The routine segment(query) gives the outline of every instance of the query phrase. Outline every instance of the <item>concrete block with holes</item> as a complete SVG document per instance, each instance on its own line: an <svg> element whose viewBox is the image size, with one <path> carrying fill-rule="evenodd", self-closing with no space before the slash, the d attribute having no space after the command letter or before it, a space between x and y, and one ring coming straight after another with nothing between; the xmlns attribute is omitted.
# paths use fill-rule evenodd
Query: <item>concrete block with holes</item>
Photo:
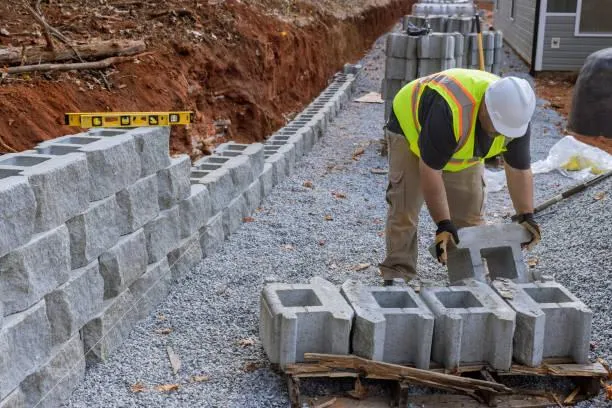
<svg viewBox="0 0 612 408"><path fill-rule="evenodd" d="M517 224L493 224L474 227L462 228L458 233L460 242L455 249L449 250L447 267L451 284L460 283L463 279L473 278L481 282L486 282L499 278L507 278L524 283L534 280L532 275L528 270L522 258L521 244L532 240L529 232L523 227Z"/></svg>
<svg viewBox="0 0 612 408"><path fill-rule="evenodd" d="M211 164L203 163L196 167L192 168L191 175L191 182L197 184L201 184L207 187L209 193L212 211L214 213L221 212L234 197L237 191L231 176L229 170L223 168L221 164Z"/></svg>
<svg viewBox="0 0 612 408"><path fill-rule="evenodd" d="M116 215L121 235L129 234L139 229L158 215L160 210L158 199L158 178L156 174L152 174L141 179L116 194L116 198L118 207L118 211Z"/></svg>
<svg viewBox="0 0 612 408"><path fill-rule="evenodd" d="M200 234L198 230L194 234L180 241L178 247L172 250L167 257L171 272L172 279L176 281L183 277L186 274L202 260L203 256L202 249L200 243Z"/></svg>
<svg viewBox="0 0 612 408"><path fill-rule="evenodd" d="M32 189L25 177L9 175L13 173L3 173L0 169L0 207L2 210L0 213L0 257L4 256L12 250L28 242L34 231L34 221L36 213L36 199Z"/></svg>
<svg viewBox="0 0 612 408"><path fill-rule="evenodd" d="M165 259L168 253L173 249L180 240L180 219L178 205L170 209L160 212L158 217L148 223L144 227L144 231L146 239L146 244L148 256L148 263L155 263Z"/></svg>
<svg viewBox="0 0 612 408"><path fill-rule="evenodd" d="M352 334L352 348L355 355L374 360L392 363L413 364L419 368L428 369L430 363L432 339L434 327L434 316L426 305L416 293L410 287L368 287L361 285L358 281L350 280L343 283L341 292L355 311L355 319Z"/></svg>
<svg viewBox="0 0 612 408"><path fill-rule="evenodd" d="M168 167L157 172L158 180L158 201L160 209L165 210L170 208L182 200L187 198L190 193L190 185L191 163L189 156L185 155L181 155L171 159L170 164Z"/></svg>
<svg viewBox="0 0 612 408"><path fill-rule="evenodd" d="M497 280L492 283L493 288L512 308L516 313L516 330L514 336L514 359L525 365L536 367L540 365L543 359L562 357L573 359L576 363L583 364L587 363L591 337L592 311L563 286L556 282L515 283L509 280Z"/></svg>
<svg viewBox="0 0 612 408"><path fill-rule="evenodd" d="M145 177L154 174L158 171L170 166L169 148L170 126L160 126L158 127L144 127L132 129L129 133L135 140L136 150L141 160L141 177Z"/></svg>
<svg viewBox="0 0 612 408"><path fill-rule="evenodd" d="M273 169L272 164L265 162L263 170L259 178L259 182L261 190L261 200L265 199L272 190L274 186Z"/></svg>
<svg viewBox="0 0 612 408"><path fill-rule="evenodd" d="M273 184L276 185L280 184L286 176L286 169L287 165L288 157L277 150L276 152L271 155L266 159L266 163L270 164L272 167L272 174Z"/></svg>
<svg viewBox="0 0 612 408"><path fill-rule="evenodd" d="M259 179L255 180L243 194L245 198L246 202L246 207L247 211L245 216L251 214L258 208L261 203L262 199L261 185Z"/></svg>
<svg viewBox="0 0 612 408"><path fill-rule="evenodd" d="M210 195L206 186L201 184L191 185L191 195L179 203L180 229L180 235L183 239L191 236L203 226L204 226L212 214Z"/></svg>
<svg viewBox="0 0 612 408"><path fill-rule="evenodd" d="M437 73L441 71L443 66L442 61L444 60L438 59L418 59L418 76L421 77Z"/></svg>
<svg viewBox="0 0 612 408"><path fill-rule="evenodd" d="M295 145L295 153L297 157L301 157L305 152L305 142L303 133L288 133L291 131L283 131L275 134L269 138L266 142L266 146L278 146L278 150L282 146L287 144L291 144Z"/></svg>
<svg viewBox="0 0 612 408"><path fill-rule="evenodd" d="M226 237L223 225L223 212L219 212L208 220L206 226L201 228L199 232L200 245L203 257L211 255L221 247Z"/></svg>
<svg viewBox="0 0 612 408"><path fill-rule="evenodd" d="M385 53L387 57L392 57L397 58L406 59L407 55L406 54L408 47L408 40L409 36L405 33L399 33L396 32L387 34L385 49Z"/></svg>
<svg viewBox="0 0 612 408"><path fill-rule="evenodd" d="M278 364L282 367L292 363L304 361L304 352L339 354L348 354L352 321L354 313L352 309L337 289L329 282L320 278L313 278L309 284L299 284L269 283L263 288L260 299L260 319L259 334L266 352L271 362Z"/></svg>
<svg viewBox="0 0 612 408"><path fill-rule="evenodd" d="M486 284L475 281L471 281L462 286L444 287L435 288L431 287L421 289L421 297L431 310L435 317L432 353L432 360L451 370L463 365L486 362L492 367L499 370L509 370L512 362L512 341L515 329L515 312Z"/></svg>
<svg viewBox="0 0 612 408"><path fill-rule="evenodd" d="M263 170L264 158L264 150L263 152L264 145L260 143L246 144L241 144L233 142L230 142L219 145L215 150L216 154L227 157L246 156L250 159L250 167L252 174L252 180L256 179Z"/></svg>
<svg viewBox="0 0 612 408"><path fill-rule="evenodd" d="M150 312L161 302L168 296L172 282L171 272L167 258L165 258L158 262L149 265L145 274L138 278L130 287L130 291L133 296L134 304L133 310L136 320L141 320L147 317Z"/></svg>
<svg viewBox="0 0 612 408"><path fill-rule="evenodd" d="M247 206L247 202L244 194L241 194L229 203L227 207L223 211L223 224L224 232L225 236L229 236L238 230L243 221L243 218L249 214Z"/></svg>
<svg viewBox="0 0 612 408"><path fill-rule="evenodd" d="M385 64L385 78L389 79L404 80L406 71L406 59L390 57L387 57Z"/></svg>
<svg viewBox="0 0 612 408"><path fill-rule="evenodd" d="M446 59L454 57L455 49L455 38L453 34L443 33L432 33L428 35L419 37L417 50L418 58L421 59Z"/></svg>

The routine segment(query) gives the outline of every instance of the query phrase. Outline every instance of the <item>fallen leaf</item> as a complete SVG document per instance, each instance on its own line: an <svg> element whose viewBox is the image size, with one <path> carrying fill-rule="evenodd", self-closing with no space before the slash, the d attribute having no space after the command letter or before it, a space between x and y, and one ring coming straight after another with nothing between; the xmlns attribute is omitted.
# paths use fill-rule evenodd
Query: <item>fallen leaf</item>
<svg viewBox="0 0 612 408"><path fill-rule="evenodd" d="M604 192L599 192L595 194L594 199L598 201L603 199L604 197L605 199L606 193Z"/></svg>
<svg viewBox="0 0 612 408"><path fill-rule="evenodd" d="M326 242L325 240L319 240L318 244L320 245L318 246L324 246Z"/></svg>
<svg viewBox="0 0 612 408"><path fill-rule="evenodd" d="M143 383L139 382L137 382L130 387L131 392L136 393L138 393L146 391L146 387Z"/></svg>
<svg viewBox="0 0 612 408"><path fill-rule="evenodd" d="M606 396L607 400L612 400L612 385L606 385Z"/></svg>
<svg viewBox="0 0 612 408"><path fill-rule="evenodd" d="M252 372L262 367L262 363L258 362L251 361L246 363L245 364L243 367L243 371L248 372Z"/></svg>
<svg viewBox="0 0 612 408"><path fill-rule="evenodd" d="M285 250L293 250L294 248L294 246L290 244L287 244L282 246L282 248Z"/></svg>
<svg viewBox="0 0 612 408"><path fill-rule="evenodd" d="M191 382L206 382L210 380L210 378L209 376L201 375L191 376Z"/></svg>
<svg viewBox="0 0 612 408"><path fill-rule="evenodd" d="M155 333L162 335L166 335L170 334L173 330L172 328L161 328L163 329L159 329L155 330Z"/></svg>
<svg viewBox="0 0 612 408"><path fill-rule="evenodd" d="M358 271L364 270L370 267L372 265L369 263L360 263L352 268L353 270Z"/></svg>
<svg viewBox="0 0 612 408"><path fill-rule="evenodd" d="M385 235L384 231L380 231L382 232L378 232L377 234L379 237L383 237Z"/></svg>
<svg viewBox="0 0 612 408"><path fill-rule="evenodd" d="M248 223L253 222L256 220L252 217L248 216L243 218L243 222Z"/></svg>
<svg viewBox="0 0 612 408"><path fill-rule="evenodd" d="M161 385L155 386L155 390L161 392L167 392L178 391L180 387L180 385L178 384L163 384L165 385Z"/></svg>
<svg viewBox="0 0 612 408"><path fill-rule="evenodd" d="M332 221L333 219L334 218L330 215L325 215L325 218L323 218L327 221Z"/></svg>
<svg viewBox="0 0 612 408"><path fill-rule="evenodd" d="M339 192L332 192L332 194L335 198L340 199L345 199L346 197L347 196L343 193Z"/></svg>
<svg viewBox="0 0 612 408"><path fill-rule="evenodd" d="M534 268L539 262L539 258L535 257L530 257L527 261L527 265L528 263L529 267Z"/></svg>
<svg viewBox="0 0 612 408"><path fill-rule="evenodd" d="M310 188L312 189L314 186L313 187L313 182L308 180L303 183L303 187Z"/></svg>
<svg viewBox="0 0 612 408"><path fill-rule="evenodd" d="M241 346L246 348L247 347L252 346L255 344L255 340L251 338L245 338L247 339L242 339L238 341L238 344Z"/></svg>
<svg viewBox="0 0 612 408"><path fill-rule="evenodd" d="M380 219L381 218L377 218L375 219L374 219L373 223L376 225L380 225L384 223L384 220Z"/></svg>
<svg viewBox="0 0 612 408"><path fill-rule="evenodd" d="M365 149L362 147L358 147L353 153L353 160L357 160L357 158L365 153Z"/></svg>

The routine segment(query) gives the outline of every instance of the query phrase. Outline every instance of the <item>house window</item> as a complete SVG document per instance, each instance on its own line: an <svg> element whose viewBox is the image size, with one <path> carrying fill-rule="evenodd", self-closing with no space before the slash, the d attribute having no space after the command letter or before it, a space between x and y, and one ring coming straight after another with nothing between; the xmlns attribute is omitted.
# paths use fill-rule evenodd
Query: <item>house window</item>
<svg viewBox="0 0 612 408"><path fill-rule="evenodd" d="M516 0L511 0L510 16L513 20L515 18L516 12Z"/></svg>
<svg viewBox="0 0 612 408"><path fill-rule="evenodd" d="M577 0L548 0L547 7L547 13L576 13L577 7Z"/></svg>
<svg viewBox="0 0 612 408"><path fill-rule="evenodd" d="M577 10L575 34L579 36L599 36L612 37L612 7L610 7L610 0L578 0L577 5Z"/></svg>

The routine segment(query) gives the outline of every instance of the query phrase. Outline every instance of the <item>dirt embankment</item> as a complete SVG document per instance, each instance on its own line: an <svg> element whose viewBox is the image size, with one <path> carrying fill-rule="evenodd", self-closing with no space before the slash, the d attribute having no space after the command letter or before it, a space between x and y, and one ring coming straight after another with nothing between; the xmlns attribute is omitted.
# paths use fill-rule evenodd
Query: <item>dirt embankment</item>
<svg viewBox="0 0 612 408"><path fill-rule="evenodd" d="M62 119L65 112L96 111L195 110L197 123L188 128L175 127L172 134L172 150L198 156L226 138L238 141L258 141L281 126L326 86L328 79L346 63L358 60L375 39L391 27L403 15L409 13L413 0L257 0L248 2L187 0L153 1L78 0L66 1L42 1L41 9L48 22L75 41L85 43L102 39L145 39L149 53L105 71L110 91L99 73L90 71L5 76L0 86L0 139L8 149L25 150L43 140L80 130L63 126ZM32 17L16 0L0 4L0 29L6 30L0 38L0 46L26 47L45 44L44 36ZM215 137L219 132L216 123L231 123L223 138Z"/></svg>

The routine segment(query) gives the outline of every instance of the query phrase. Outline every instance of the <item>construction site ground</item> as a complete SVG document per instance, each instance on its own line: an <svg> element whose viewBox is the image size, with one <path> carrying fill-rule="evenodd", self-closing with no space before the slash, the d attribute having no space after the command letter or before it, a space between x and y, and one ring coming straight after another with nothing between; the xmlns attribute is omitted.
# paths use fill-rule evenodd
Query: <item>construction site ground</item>
<svg viewBox="0 0 612 408"><path fill-rule="evenodd" d="M90 366L85 379L65 406L70 407L288 407L289 403L285 379L271 368L258 338L259 295L266 277L273 276L288 283L307 282L312 276L321 276L338 285L351 277L372 285L382 284L376 265L384 256L384 223L387 206L384 196L387 180L380 170L387 168L386 159L378 154L383 122L383 105L353 102L333 123L325 136L297 166L293 175L277 186L251 218L227 240L220 251L204 260L174 287L169 297L145 320L139 323L124 344L106 363ZM549 208L537 217L542 227L543 240L526 258L530 266L552 275L593 310L593 334L590 358L612 360L612 301L610 241L612 202L612 179ZM563 135L565 118L549 106L551 102L540 98L532 125L532 161L545 158L549 150ZM428 255L426 250L434 235L434 225L424 209L420 216L419 245L419 282L447 283L446 271ZM384 37L378 40L362 62L364 66L358 85L357 97L371 91L378 91L384 71ZM535 176L536 201L540 202L573 184L572 180L554 172ZM513 213L507 189L488 196L486 215L488 222L510 222L508 216ZM505 70L528 76L520 61L510 52ZM166 351L169 345L179 357L182 363L177 375L173 374ZM609 407L603 394L595 399L581 403L580 407ZM312 391L322 395L334 390L329 383L317 383ZM543 390L551 385L544 380L530 379L531 386L539 381Z"/></svg>

